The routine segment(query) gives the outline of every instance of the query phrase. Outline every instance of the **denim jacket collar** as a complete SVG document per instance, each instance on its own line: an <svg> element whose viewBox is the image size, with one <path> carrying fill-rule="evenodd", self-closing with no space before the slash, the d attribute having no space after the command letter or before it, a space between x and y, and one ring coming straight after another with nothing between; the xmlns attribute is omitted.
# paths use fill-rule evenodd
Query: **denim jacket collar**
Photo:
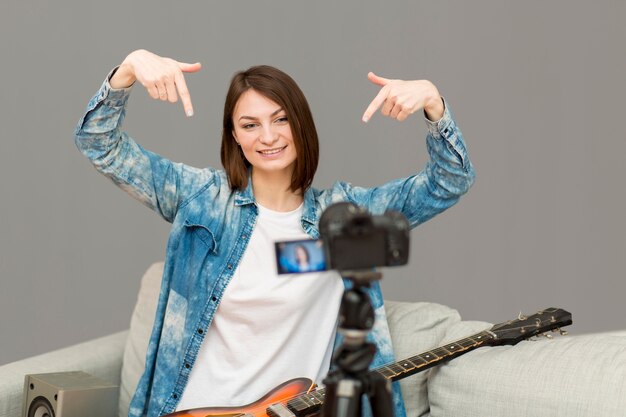
<svg viewBox="0 0 626 417"><path fill-rule="evenodd" d="M304 230L310 235L314 238L319 238L318 222L319 224L319 216L316 210L316 200L315 196L316 194L315 190L310 186L304 193L304 206L302 218L302 225Z"/></svg>
<svg viewBox="0 0 626 417"><path fill-rule="evenodd" d="M235 190L235 205L239 206L244 205L252 204L256 205L256 201L253 194L251 171L252 170L248 170L248 179L246 188L242 190Z"/></svg>

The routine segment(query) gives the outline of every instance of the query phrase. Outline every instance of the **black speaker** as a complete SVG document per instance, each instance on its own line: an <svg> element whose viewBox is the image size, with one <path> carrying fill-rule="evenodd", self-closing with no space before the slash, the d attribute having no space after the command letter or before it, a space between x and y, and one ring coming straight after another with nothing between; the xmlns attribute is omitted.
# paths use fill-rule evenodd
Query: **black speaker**
<svg viewBox="0 0 626 417"><path fill-rule="evenodd" d="M111 384L101 379L80 371L70 372L25 375L23 410L22 417L116 417L119 387Z"/></svg>

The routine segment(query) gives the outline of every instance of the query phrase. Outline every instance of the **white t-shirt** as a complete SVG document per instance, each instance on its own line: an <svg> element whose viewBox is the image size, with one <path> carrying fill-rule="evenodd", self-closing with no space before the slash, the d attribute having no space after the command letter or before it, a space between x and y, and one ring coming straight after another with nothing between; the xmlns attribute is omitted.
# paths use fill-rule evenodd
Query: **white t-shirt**
<svg viewBox="0 0 626 417"><path fill-rule="evenodd" d="M334 271L278 275L273 242L309 238L300 226L303 206L291 212L276 212L260 206L257 222L241 261L224 293L220 304L203 342L181 399L177 407L177 411L193 408L216 406L241 406L254 402L276 386L292 378L305 377L320 383L328 371L333 348L337 316L344 287L340 275Z"/></svg>

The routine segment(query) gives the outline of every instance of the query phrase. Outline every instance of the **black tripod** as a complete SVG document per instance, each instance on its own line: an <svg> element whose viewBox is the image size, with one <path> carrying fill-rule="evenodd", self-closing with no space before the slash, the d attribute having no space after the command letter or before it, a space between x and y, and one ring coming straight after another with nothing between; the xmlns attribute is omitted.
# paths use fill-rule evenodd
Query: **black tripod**
<svg viewBox="0 0 626 417"><path fill-rule="evenodd" d="M378 280L383 276L379 272L369 271L367 272L352 272L341 275L351 281L353 285L351 289L345 291L341 303L339 317L339 332L344 338L342 343L334 355L332 361L333 369L324 380L325 390L325 397L322 412L322 417L362 417L362 404L361 400L364 395L368 398L374 417L393 417L393 408L390 382L379 373L367 371L376 353L376 346L372 343L366 341L367 335L374 325L374 310L366 291L372 281Z"/></svg>

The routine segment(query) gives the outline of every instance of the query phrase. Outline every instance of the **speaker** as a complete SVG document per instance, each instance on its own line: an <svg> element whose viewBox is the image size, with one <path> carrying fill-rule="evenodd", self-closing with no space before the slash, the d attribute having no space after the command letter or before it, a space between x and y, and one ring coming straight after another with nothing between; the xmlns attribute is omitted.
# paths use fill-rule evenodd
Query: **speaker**
<svg viewBox="0 0 626 417"><path fill-rule="evenodd" d="M26 375L24 384L23 417L115 417L117 412L118 392L118 387L84 372L71 372L36 374Z"/></svg>

